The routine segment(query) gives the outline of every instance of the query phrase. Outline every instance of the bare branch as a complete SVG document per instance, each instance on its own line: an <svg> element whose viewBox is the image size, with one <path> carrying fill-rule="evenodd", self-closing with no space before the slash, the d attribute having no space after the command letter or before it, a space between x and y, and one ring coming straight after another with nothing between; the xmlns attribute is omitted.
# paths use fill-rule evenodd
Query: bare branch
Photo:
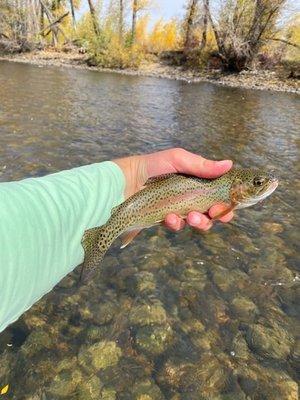
<svg viewBox="0 0 300 400"><path fill-rule="evenodd" d="M278 38L274 38L266 37L266 40L278 41L283 43L294 47L300 49L300 45L297 44L293 42L291 42L287 40Z"/></svg>
<svg viewBox="0 0 300 400"><path fill-rule="evenodd" d="M46 30L50 29L50 31L44 36L47 36L50 32L52 27L55 25L59 24L65 17L69 15L69 11L67 12L58 18L54 21L50 23L47 27L43 28L39 33L41 36Z"/></svg>

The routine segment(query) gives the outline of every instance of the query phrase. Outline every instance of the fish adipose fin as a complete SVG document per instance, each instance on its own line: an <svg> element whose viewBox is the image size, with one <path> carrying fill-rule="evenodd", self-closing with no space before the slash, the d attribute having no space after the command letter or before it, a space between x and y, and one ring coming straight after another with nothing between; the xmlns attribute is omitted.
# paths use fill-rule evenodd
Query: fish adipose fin
<svg viewBox="0 0 300 400"><path fill-rule="evenodd" d="M124 233L121 237L122 244L120 248L122 249L126 247L127 245L131 243L134 238L140 233L141 229L135 229Z"/></svg>

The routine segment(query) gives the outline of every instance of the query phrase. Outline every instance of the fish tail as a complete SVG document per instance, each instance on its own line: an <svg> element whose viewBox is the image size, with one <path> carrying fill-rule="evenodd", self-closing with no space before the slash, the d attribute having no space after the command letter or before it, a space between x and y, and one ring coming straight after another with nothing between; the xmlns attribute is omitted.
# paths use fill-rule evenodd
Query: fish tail
<svg viewBox="0 0 300 400"><path fill-rule="evenodd" d="M81 271L80 278L80 283L87 283L95 274L103 259L105 255L115 238L111 230L108 229L107 225L102 226L94 228L87 230L84 234L81 242L84 249L84 260Z"/></svg>

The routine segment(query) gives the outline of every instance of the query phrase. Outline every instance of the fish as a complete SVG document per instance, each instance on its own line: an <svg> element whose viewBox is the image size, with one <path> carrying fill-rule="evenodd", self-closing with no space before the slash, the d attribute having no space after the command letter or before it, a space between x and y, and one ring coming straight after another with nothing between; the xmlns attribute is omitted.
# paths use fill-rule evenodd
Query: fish
<svg viewBox="0 0 300 400"><path fill-rule="evenodd" d="M84 258L80 278L80 283L87 283L93 276L101 264L106 253L114 241L121 236L122 242L121 248L125 248L138 234L143 229L148 228L163 222L167 214L174 213L185 219L190 211L206 212L216 203L227 203L229 207L213 219L220 218L233 210L249 207L263 200L272 194L278 185L278 179L271 173L265 170L240 168L235 168L220 177L213 179L208 179L177 173L166 174L151 178L146 182L145 186L122 203L111 210L111 216L105 224L85 231L81 242L84 250Z"/></svg>

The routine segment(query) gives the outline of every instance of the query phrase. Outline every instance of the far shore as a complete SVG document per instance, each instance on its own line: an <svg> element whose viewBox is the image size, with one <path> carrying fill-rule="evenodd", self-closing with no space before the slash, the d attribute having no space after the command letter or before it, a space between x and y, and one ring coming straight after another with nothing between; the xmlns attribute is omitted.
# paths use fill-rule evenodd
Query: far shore
<svg viewBox="0 0 300 400"><path fill-rule="evenodd" d="M41 66L48 66L69 67L104 72L116 73L124 75L153 77L177 80L189 83L207 82L223 86L234 87L249 89L296 93L300 95L300 80L294 79L281 79L274 71L258 70L245 71L238 74L225 74L218 71L208 72L201 72L174 66L166 65L160 61L143 63L139 69L113 69L94 66L88 66L86 60L86 55L75 52L67 53L59 51L43 51L41 50L32 52L13 55L4 55L0 56L0 61L6 61L31 64Z"/></svg>

